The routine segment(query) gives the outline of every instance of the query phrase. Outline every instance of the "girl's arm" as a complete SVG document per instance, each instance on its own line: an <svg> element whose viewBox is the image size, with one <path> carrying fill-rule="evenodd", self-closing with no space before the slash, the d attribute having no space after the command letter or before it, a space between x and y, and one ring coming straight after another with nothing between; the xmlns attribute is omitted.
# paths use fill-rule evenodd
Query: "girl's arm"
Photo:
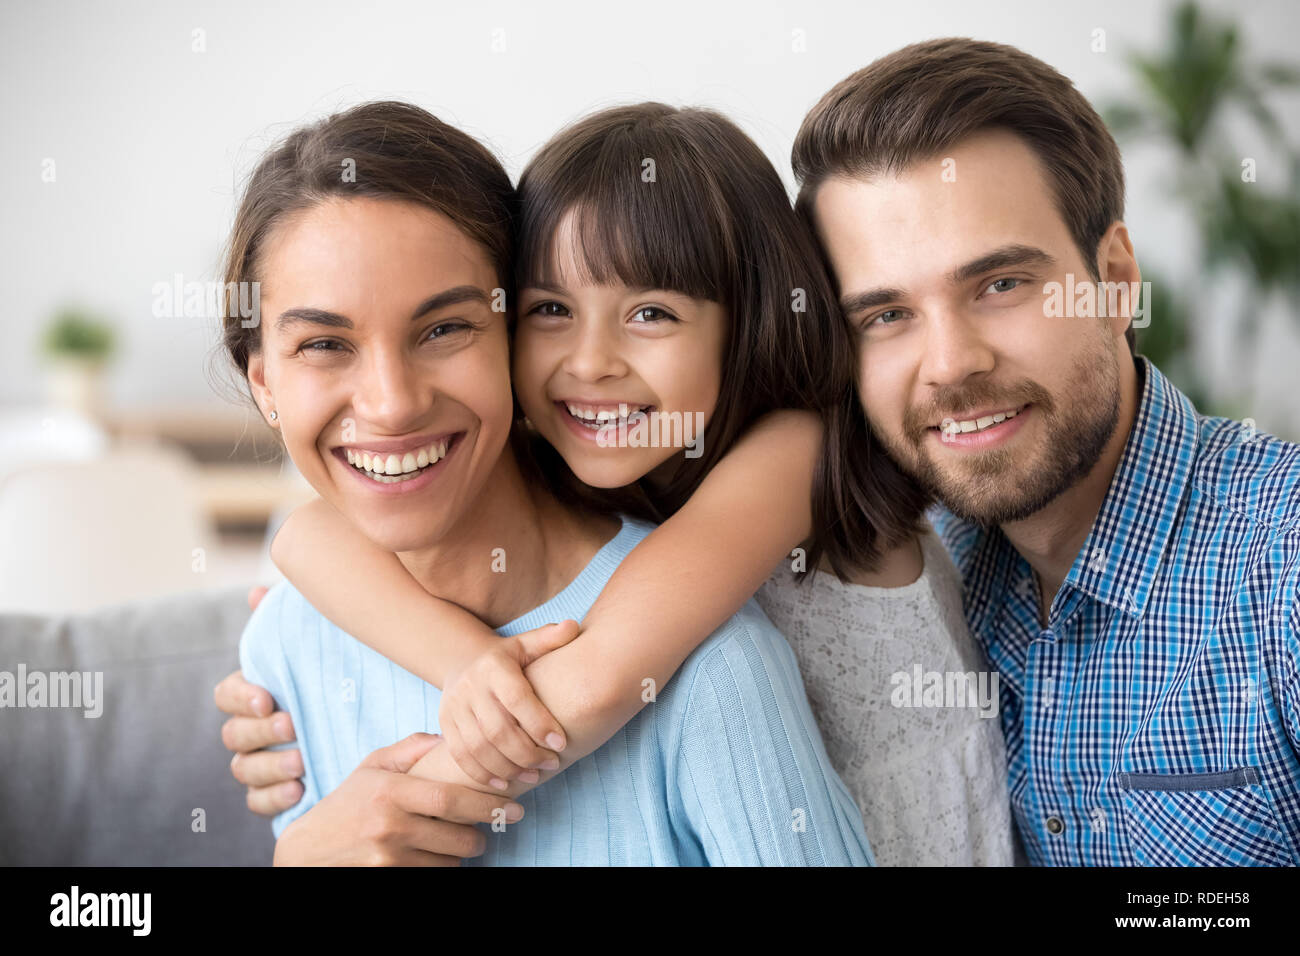
<svg viewBox="0 0 1300 956"><path fill-rule="evenodd" d="M540 701L521 670L534 659L573 639L579 629L575 621L563 622L504 639L463 608L430 595L407 571L395 554L379 548L359 533L326 501L318 499L293 511L273 537L271 558L309 602L333 622L422 679L445 691L439 713L447 748L477 783L504 790L508 779L521 775L536 782L538 768L559 766L556 752L565 746L562 726ZM479 725L497 728L490 759L479 761L469 750L485 751Z"/></svg>
<svg viewBox="0 0 1300 956"><path fill-rule="evenodd" d="M560 769L539 774L543 781L597 749L634 716L663 687L690 653L752 597L783 557L810 535L812 486L824 432L820 418L806 411L773 412L755 424L714 468L685 505L634 548L611 577L585 619L580 637L536 659L523 670L539 699L564 726L568 744L559 755ZM461 771L447 748L434 748L410 772L452 783L480 786ZM537 784L523 778L511 782L507 792L513 797ZM377 631L372 636L391 644L390 635Z"/></svg>

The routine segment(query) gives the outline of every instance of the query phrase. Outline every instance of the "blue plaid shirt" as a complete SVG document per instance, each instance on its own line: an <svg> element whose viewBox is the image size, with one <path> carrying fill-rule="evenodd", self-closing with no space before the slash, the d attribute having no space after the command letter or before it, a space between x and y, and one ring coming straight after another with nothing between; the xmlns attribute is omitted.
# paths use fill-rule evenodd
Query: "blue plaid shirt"
<svg viewBox="0 0 1300 956"><path fill-rule="evenodd" d="M1203 416L1151 363L1138 359L1142 395L1133 430L1089 537L1052 604L1047 627L1040 625L1038 589L1030 567L997 528L983 529L936 507L931 518L963 575L966 617L1000 679L1000 717L1008 748L1009 792L1030 863L1041 865L1296 865L1300 856L1300 446L1260 434L1241 422Z"/></svg>

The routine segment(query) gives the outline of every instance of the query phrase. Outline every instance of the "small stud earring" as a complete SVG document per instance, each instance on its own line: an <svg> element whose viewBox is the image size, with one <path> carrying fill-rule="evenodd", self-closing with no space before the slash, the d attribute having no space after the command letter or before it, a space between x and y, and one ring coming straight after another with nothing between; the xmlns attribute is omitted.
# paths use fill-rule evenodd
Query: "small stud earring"
<svg viewBox="0 0 1300 956"><path fill-rule="evenodd" d="M278 419L278 412L273 409L270 413L269 417L272 422Z"/></svg>

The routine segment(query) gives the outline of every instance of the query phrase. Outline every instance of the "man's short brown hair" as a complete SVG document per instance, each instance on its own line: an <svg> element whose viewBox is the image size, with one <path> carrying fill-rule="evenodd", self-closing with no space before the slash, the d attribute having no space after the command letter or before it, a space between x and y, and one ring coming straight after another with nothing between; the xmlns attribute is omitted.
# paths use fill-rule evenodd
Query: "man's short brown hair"
<svg viewBox="0 0 1300 956"><path fill-rule="evenodd" d="M915 162L934 157L980 129L999 127L1016 134L1035 152L1049 177L1059 210L1094 280L1100 279L1097 263L1098 244L1112 223L1123 218L1124 180L1119 148L1098 114L1067 77L1033 56L1011 46L962 38L948 38L913 44L885 56L840 82L817 103L802 123L793 145L792 166L801 187L797 207L811 221L811 202L820 184L833 175L868 176L901 171ZM1136 350L1132 325L1125 334L1131 350Z"/></svg>

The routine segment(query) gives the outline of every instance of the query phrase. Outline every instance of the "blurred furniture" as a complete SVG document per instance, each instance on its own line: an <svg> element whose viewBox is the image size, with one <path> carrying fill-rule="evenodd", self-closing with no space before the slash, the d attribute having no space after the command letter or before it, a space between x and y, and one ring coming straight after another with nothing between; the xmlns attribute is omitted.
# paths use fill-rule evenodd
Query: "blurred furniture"
<svg viewBox="0 0 1300 956"><path fill-rule="evenodd" d="M181 453L158 445L118 449L94 460L62 463L38 463L12 470L0 478L0 610L42 613L83 612L101 605L170 592L195 589L200 584L215 537L200 500L198 471Z"/></svg>
<svg viewBox="0 0 1300 956"><path fill-rule="evenodd" d="M28 672L102 672L102 713L88 718L83 708L5 708L0 715L0 865L120 866L127 865L267 865L272 859L274 843L269 821L246 810L244 791L229 774L230 755L219 740L223 716L213 704L212 687L238 665L238 642L249 615L245 588L239 587L134 602L102 609L90 615L0 614L0 670L15 676L21 663Z"/></svg>

